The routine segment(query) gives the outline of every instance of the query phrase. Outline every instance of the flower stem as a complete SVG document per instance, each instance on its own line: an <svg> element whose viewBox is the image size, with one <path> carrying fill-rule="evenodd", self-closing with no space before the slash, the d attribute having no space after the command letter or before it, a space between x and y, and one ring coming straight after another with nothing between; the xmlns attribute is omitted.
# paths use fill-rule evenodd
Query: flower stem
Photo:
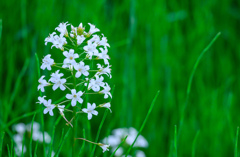
<svg viewBox="0 0 240 157"><path fill-rule="evenodd" d="M77 131L77 124L76 115L77 109L78 108L74 107L73 112L73 123L72 121L73 126L72 141L73 146L72 147L72 157L75 157L76 155L76 150L75 152L76 148L75 149L76 142L75 138ZM76 80L75 73L73 70L73 81L74 89L76 89Z"/></svg>

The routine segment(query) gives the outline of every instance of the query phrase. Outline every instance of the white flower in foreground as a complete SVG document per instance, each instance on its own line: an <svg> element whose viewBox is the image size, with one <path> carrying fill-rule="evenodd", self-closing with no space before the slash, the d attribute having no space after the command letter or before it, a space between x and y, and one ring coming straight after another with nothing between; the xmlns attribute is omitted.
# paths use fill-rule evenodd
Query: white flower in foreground
<svg viewBox="0 0 240 157"><path fill-rule="evenodd" d="M91 41L86 42L89 44L83 47L84 51L85 50L89 57L89 59L93 59L92 58L93 55L97 55L98 54L98 50L96 49L97 45L96 43L92 43Z"/></svg>
<svg viewBox="0 0 240 157"><path fill-rule="evenodd" d="M105 86L103 87L104 89L103 90L98 93L100 93L104 94L104 98L107 99L109 95L112 99L112 96L110 92L111 89L109 85L107 84L109 83L105 83Z"/></svg>
<svg viewBox="0 0 240 157"><path fill-rule="evenodd" d="M54 33L50 34L50 36L46 38L45 39L45 44L46 46L48 42L49 42L53 43L55 39L54 40L54 35L56 35L56 32L52 32Z"/></svg>
<svg viewBox="0 0 240 157"><path fill-rule="evenodd" d="M97 73L95 74L97 75L101 75L105 74L111 78L112 78L110 66L111 68L111 65L106 65L108 66L104 68L101 64L97 64L97 68L99 69Z"/></svg>
<svg viewBox="0 0 240 157"><path fill-rule="evenodd" d="M36 103L42 104L46 101L45 98L47 96L40 97L39 95L38 100L40 101Z"/></svg>
<svg viewBox="0 0 240 157"><path fill-rule="evenodd" d="M74 65L76 63L75 59L80 57L79 56L79 55L73 52L75 51L72 49L70 49L69 52L65 51L63 53L64 56L66 57L63 62L65 63L63 64L71 63L69 64Z"/></svg>
<svg viewBox="0 0 240 157"><path fill-rule="evenodd" d="M65 39L61 33L60 36L56 35L54 37L54 41L52 43L54 44L50 47L52 48L53 47L55 47L59 49L63 50L63 45L67 44L66 37Z"/></svg>
<svg viewBox="0 0 240 157"><path fill-rule="evenodd" d="M67 35L68 33L66 27L71 24L67 24L68 22L64 23L60 23L58 27L55 28L55 30L56 30L62 34L63 35Z"/></svg>
<svg viewBox="0 0 240 157"><path fill-rule="evenodd" d="M61 87L59 88L63 91L67 88L62 84L66 83L66 79L62 79L60 78L64 75L61 73L59 75L59 70L55 71L57 72L51 74L51 78L48 80L55 84L53 85L52 89L55 91L57 88Z"/></svg>
<svg viewBox="0 0 240 157"><path fill-rule="evenodd" d="M93 36L89 41L89 42L93 42L97 44L100 42L100 37L97 35L93 35Z"/></svg>
<svg viewBox="0 0 240 157"><path fill-rule="evenodd" d="M42 78L46 77L44 75L42 76L41 77L38 81L40 84L38 86L38 91L39 89L43 92L45 92L44 87L49 85L49 83L44 79Z"/></svg>
<svg viewBox="0 0 240 157"><path fill-rule="evenodd" d="M72 89L71 92L71 94L67 94L66 97L68 99L72 99L71 104L72 106L76 106L76 102L78 101L79 103L83 103L83 99L80 97L84 94L82 93L84 92L80 91L77 93L75 89Z"/></svg>
<svg viewBox="0 0 240 157"><path fill-rule="evenodd" d="M64 112L65 105L58 105L57 108L58 108L61 115L64 115L63 110Z"/></svg>
<svg viewBox="0 0 240 157"><path fill-rule="evenodd" d="M105 151L109 151L109 149L110 145L107 145L99 143L98 144L103 150L103 154Z"/></svg>
<svg viewBox="0 0 240 157"><path fill-rule="evenodd" d="M46 68L49 70L51 70L51 67L54 63L54 61L51 57L50 59L51 55L49 54L45 56L42 60L43 62L40 68L44 70Z"/></svg>
<svg viewBox="0 0 240 157"><path fill-rule="evenodd" d="M80 63L79 64L75 64L74 67L75 71L76 69L77 71L75 75L76 78L79 78L83 73L84 76L88 76L89 74L88 70L90 69L89 65L86 65L85 67L84 62L80 61Z"/></svg>
<svg viewBox="0 0 240 157"><path fill-rule="evenodd" d="M86 38L85 39L84 35L79 36L81 35L77 35L77 45L79 45L83 43L83 42Z"/></svg>
<svg viewBox="0 0 240 157"><path fill-rule="evenodd" d="M100 90L100 86L103 87L104 87L105 83L104 85L104 82L102 82L104 78L101 76L100 79L98 75L95 75L96 79L91 79L89 85L89 87L87 88L94 90L92 91L98 92Z"/></svg>
<svg viewBox="0 0 240 157"><path fill-rule="evenodd" d="M51 104L51 101L53 100L50 99L44 103L44 107L45 105L46 107L43 112L45 114L47 114L49 112L50 115L53 116L53 111L52 111L55 107L55 105Z"/></svg>
<svg viewBox="0 0 240 157"><path fill-rule="evenodd" d="M99 29L95 27L95 25L90 24L92 23L88 23L90 26L89 34L93 34L93 33L101 31Z"/></svg>
<svg viewBox="0 0 240 157"><path fill-rule="evenodd" d="M104 107L109 109L110 111L111 112L112 112L110 108L111 107L110 103L106 103L102 105L100 105L100 107Z"/></svg>
<svg viewBox="0 0 240 157"><path fill-rule="evenodd" d="M108 59L110 59L109 55L108 54L107 55L108 51L107 49L99 48L100 49L102 53L98 53L98 57L99 59L103 59L105 64L108 65L109 65L109 63Z"/></svg>
<svg viewBox="0 0 240 157"><path fill-rule="evenodd" d="M107 38L105 37L104 36L102 33L103 36L101 40L99 43L99 45L105 46L104 47L106 50L108 46L109 48L110 46L107 42Z"/></svg>
<svg viewBox="0 0 240 157"><path fill-rule="evenodd" d="M87 103L87 108L83 108L82 111L86 113L88 113L88 119L89 121L92 117L92 114L97 116L98 114L98 112L94 110L96 108L96 104L94 102L92 105L89 103Z"/></svg>

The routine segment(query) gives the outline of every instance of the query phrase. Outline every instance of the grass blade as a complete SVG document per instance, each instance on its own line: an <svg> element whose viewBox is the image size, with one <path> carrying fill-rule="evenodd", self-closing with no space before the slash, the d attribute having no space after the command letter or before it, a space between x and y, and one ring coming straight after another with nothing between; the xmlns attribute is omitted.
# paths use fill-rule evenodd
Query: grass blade
<svg viewBox="0 0 240 157"><path fill-rule="evenodd" d="M238 157L238 149L237 151L238 143L238 139L239 131L239 127L237 127L236 137L235 146L234 157Z"/></svg>
<svg viewBox="0 0 240 157"><path fill-rule="evenodd" d="M127 157L132 148L135 143L137 139L144 127L151 112L154 106L156 100L158 96L160 91L158 91L155 96L148 111L147 115L138 133L134 141L128 150L125 156Z"/></svg>
<svg viewBox="0 0 240 157"><path fill-rule="evenodd" d="M34 152L34 157L37 157L37 153L38 141L37 141Z"/></svg>
<svg viewBox="0 0 240 157"><path fill-rule="evenodd" d="M0 157L2 156L2 146L5 133L6 132L2 132L1 134L0 147Z"/></svg>
<svg viewBox="0 0 240 157"><path fill-rule="evenodd" d="M81 155L83 152L85 145L85 140L83 140L82 146L78 154L78 156L82 156ZM83 138L86 139L85 129L83 129Z"/></svg>
<svg viewBox="0 0 240 157"><path fill-rule="evenodd" d="M198 130L194 138L192 148L192 157L195 157L196 143L197 139L199 135L200 131Z"/></svg>
<svg viewBox="0 0 240 157"><path fill-rule="evenodd" d="M100 133L101 129L106 118L108 112L109 112L107 108L106 110L103 117L99 127L95 141L96 144L98 141L98 140ZM93 157L94 156L94 152L96 148L96 145L94 145L92 151L91 156L89 157Z"/></svg>
<svg viewBox="0 0 240 157"><path fill-rule="evenodd" d="M216 34L216 35L207 46L206 46L197 59L195 63L189 79L187 87L186 98L185 104L182 110L181 116L179 130L179 134L181 130L181 129L184 119L185 113L184 115L187 106L188 104L189 97L191 89L192 81L196 70L199 63L203 56L210 48L217 39L221 34L220 32Z"/></svg>
<svg viewBox="0 0 240 157"><path fill-rule="evenodd" d="M123 140L118 146L115 150L111 155L110 157L113 157L118 149L121 147L127 138L129 136L126 136Z"/></svg>
<svg viewBox="0 0 240 157"><path fill-rule="evenodd" d="M175 125L174 128L174 156L177 157L177 125Z"/></svg>
<svg viewBox="0 0 240 157"><path fill-rule="evenodd" d="M32 157L32 140L33 128L33 124L35 117L36 113L35 113L32 120L31 127L31 132L30 139L29 148L29 152L30 154L29 153L30 157Z"/></svg>
<svg viewBox="0 0 240 157"><path fill-rule="evenodd" d="M51 142L49 148L49 157L51 157L52 153L52 146L54 138L54 137L56 126L54 126L52 134L52 135L51 139L52 137Z"/></svg>
<svg viewBox="0 0 240 157"><path fill-rule="evenodd" d="M62 148L64 142L68 136L69 133L71 129L70 127L67 132L63 138L64 130L63 128L62 135L60 142L59 141L60 144L57 151L55 156L58 156Z"/></svg>

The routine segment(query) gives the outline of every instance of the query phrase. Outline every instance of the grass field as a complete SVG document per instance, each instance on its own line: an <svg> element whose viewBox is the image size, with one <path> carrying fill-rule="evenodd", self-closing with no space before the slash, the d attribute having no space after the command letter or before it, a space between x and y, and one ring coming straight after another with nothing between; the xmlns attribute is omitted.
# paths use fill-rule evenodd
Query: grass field
<svg viewBox="0 0 240 157"><path fill-rule="evenodd" d="M66 134L69 128L63 119L55 126L58 116L43 115L41 108L36 102L39 95L37 90L38 82L38 68L35 54L37 54L40 60L47 54L56 54L57 50L44 45L44 40L55 28L61 22L68 22L77 26L82 21L86 26L88 22L95 24L108 39L110 46L109 51L112 67L112 78L109 84L115 86L111 105L112 113L108 113L102 128L99 139L106 138L114 128L133 127L139 130L147 114L151 104L158 90L160 91L146 124L141 133L147 140L150 146L146 149L142 149L148 157L164 156L178 156L182 157L189 156L214 156L218 157L233 156L238 157L240 153L240 148L237 144L237 129L240 124L240 106L239 102L240 90L239 78L240 74L240 33L239 29L240 23L240 1L232 0L224 0L220 1L212 0L179 1L175 0L155 1L151 0L147 1L128 0L116 1L107 0L89 1L65 0L56 1L40 0L34 1L21 0L17 1L0 1L0 130L0 153L3 157L11 155L12 138L13 134L12 125L22 122L26 124L31 122L35 113L34 120L40 123L42 128L54 137L52 149L57 152L62 134ZM86 137L94 141L105 110L101 110L98 116L89 123L86 118L79 119L79 136L82 136L82 130L86 129ZM72 141L67 135L59 156L71 156ZM39 144L36 150L37 156L44 156L51 146ZM201 58L194 72L194 67L199 56L219 32L222 33L207 50ZM85 147L82 156L88 156L93 148L93 144L85 143ZM97 146L95 156L110 156L109 152L103 153ZM190 75L193 74L192 83L188 89ZM77 149L81 148L83 142L78 140ZM33 142L31 148L34 152L37 144ZM52 98L59 96L49 92ZM27 136L25 142L30 147ZM25 156L30 156L29 149Z"/></svg>

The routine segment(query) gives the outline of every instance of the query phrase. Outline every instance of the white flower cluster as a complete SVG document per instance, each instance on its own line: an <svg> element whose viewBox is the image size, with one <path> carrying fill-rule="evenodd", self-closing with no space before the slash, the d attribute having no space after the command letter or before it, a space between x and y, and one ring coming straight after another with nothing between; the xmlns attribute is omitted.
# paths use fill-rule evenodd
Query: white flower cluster
<svg viewBox="0 0 240 157"><path fill-rule="evenodd" d="M62 54L63 60L57 63L55 61L51 56L51 54L46 55L42 60L41 69L46 69L52 72L47 82L44 75L40 77L39 82L38 88L41 92L45 92L45 86L52 86L52 90L55 91L57 90L66 91L67 89L66 100L57 104L52 104L52 99L45 99L46 96L40 97L38 98L39 102L38 103L42 104L46 107L43 112L45 114L49 113L52 117L54 114L52 109L58 108L60 113L64 118L67 121L64 116L64 111L72 111L69 109L64 108L71 100L71 106L74 107L76 106L81 109L78 113L87 113L89 121L93 115L98 116L98 111L94 110L99 107L105 107L110 110L110 102L105 102L101 104L91 103L87 102L87 108L81 108L82 105L77 104L83 104L85 95L89 94L102 94L104 99L112 98L110 91L111 89L108 83L104 81L104 76L111 78L111 71L109 61L109 56L107 53L110 46L107 42L107 38L102 34L101 35L97 34L100 30L93 25L88 23L90 27L87 33L84 28L82 22L77 28L67 22L65 23L60 23L58 27L56 27L56 31L49 35L45 40L45 45L52 43L51 49L54 47L61 50ZM59 55L58 58L62 58Z"/></svg>
<svg viewBox="0 0 240 157"><path fill-rule="evenodd" d="M135 139L138 133L138 131L134 128L130 127L129 129L127 128L119 128L112 131L112 134L114 135L111 135L103 139L103 142L108 144L111 145L111 151L114 152L118 146L126 136L128 136L125 142L122 147L121 147L116 151L115 156L119 157L126 156L123 154L127 152L124 152L131 146ZM139 135L133 147L138 148L146 148L148 147L148 143L146 139L141 135ZM146 156L144 152L140 150L136 150L134 157L144 157ZM128 155L128 157L131 157L131 155Z"/></svg>
<svg viewBox="0 0 240 157"><path fill-rule="evenodd" d="M43 141L43 134L40 129L40 124L36 122L33 122L33 126L32 123L30 123L26 125L23 123L19 123L15 125L13 125L13 130L17 132L18 133L13 136L14 141L16 144L15 149L15 153L17 156L21 156L22 152L22 148L24 155L26 152L26 148L25 144L23 147L23 137L25 133L31 134L31 126L32 126L32 139L34 141L39 141L41 144ZM51 138L49 134L46 132L44 132L44 138L46 143L50 143L51 142ZM51 153L54 154L54 152Z"/></svg>

